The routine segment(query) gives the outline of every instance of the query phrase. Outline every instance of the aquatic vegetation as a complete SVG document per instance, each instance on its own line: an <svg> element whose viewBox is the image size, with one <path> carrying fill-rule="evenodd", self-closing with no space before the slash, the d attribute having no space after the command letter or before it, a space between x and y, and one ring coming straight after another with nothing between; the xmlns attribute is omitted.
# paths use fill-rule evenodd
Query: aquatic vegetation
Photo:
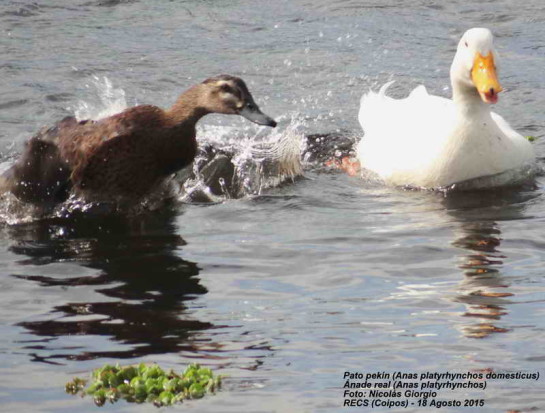
<svg viewBox="0 0 545 413"><path fill-rule="evenodd" d="M141 365L124 367L107 365L94 371L89 385L85 388L87 380L76 377L65 385L66 392L74 395L79 394L83 396L88 395L92 397L96 405L101 406L107 401L113 403L120 399L124 399L128 402L142 403L147 402L152 403L158 407L179 403L186 399L196 399L204 397L206 393L212 393L221 387L222 376L214 375L211 369L202 367L197 364L190 364L181 375L172 371L166 372L157 365Z"/></svg>
<svg viewBox="0 0 545 413"><path fill-rule="evenodd" d="M525 136L525 137L528 141L532 142L536 141L537 138L535 136L527 135L529 136Z"/></svg>

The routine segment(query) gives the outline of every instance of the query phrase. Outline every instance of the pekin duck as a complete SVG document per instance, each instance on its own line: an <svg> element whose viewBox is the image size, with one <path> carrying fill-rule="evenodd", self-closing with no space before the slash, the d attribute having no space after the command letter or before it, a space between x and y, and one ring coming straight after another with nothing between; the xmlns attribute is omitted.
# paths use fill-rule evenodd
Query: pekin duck
<svg viewBox="0 0 545 413"><path fill-rule="evenodd" d="M474 28L467 31L461 38L450 71L452 90L452 100L428 94L424 86L419 86L405 99L394 99L386 96L387 83L378 93L370 92L362 97L359 115L359 120L365 133L357 148L357 156L362 167L374 172L388 183L396 185L431 188L446 187L456 184L463 188L465 183L472 182L479 187L490 187L515 183L522 178L526 179L535 162L533 146L521 135L512 129L502 117L491 111L490 104L498 102L498 93L502 91L497 75L498 58L493 45L493 36L489 29Z"/></svg>

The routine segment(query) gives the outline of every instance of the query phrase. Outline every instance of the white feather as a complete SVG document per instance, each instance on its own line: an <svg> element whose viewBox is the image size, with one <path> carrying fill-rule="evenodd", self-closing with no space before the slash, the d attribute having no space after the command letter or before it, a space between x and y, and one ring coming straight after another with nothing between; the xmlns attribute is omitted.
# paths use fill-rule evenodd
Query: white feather
<svg viewBox="0 0 545 413"><path fill-rule="evenodd" d="M455 100L429 95L424 86L418 86L405 99L393 99L385 94L392 82L384 85L378 93L370 92L362 96L359 116L359 120L365 134L358 146L357 153L362 167L373 171L390 184L433 188L443 187L477 178L492 176L519 169L527 174L528 165L535 164L535 156L532 145L522 136L511 128L502 117L490 111L490 106L482 102L478 94L466 86L470 81L468 68L473 64L466 60L474 56L464 43L470 42L470 49L494 53L491 34L487 29L472 29L465 34L460 43L451 71ZM492 179L490 185L497 185L500 181ZM480 187L486 185L481 178Z"/></svg>

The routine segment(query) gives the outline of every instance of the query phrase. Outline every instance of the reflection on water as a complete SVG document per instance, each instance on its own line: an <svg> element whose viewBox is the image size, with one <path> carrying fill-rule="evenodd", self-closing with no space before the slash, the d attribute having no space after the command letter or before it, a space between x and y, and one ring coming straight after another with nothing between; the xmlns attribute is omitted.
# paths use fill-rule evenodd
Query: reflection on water
<svg viewBox="0 0 545 413"><path fill-rule="evenodd" d="M507 314L505 297L513 296L508 290L510 285L507 279L501 275L501 266L506 258L498 249L501 242L499 226L494 222L487 222L483 223L469 223L462 226L467 235L460 237L452 244L469 252L461 256L461 262L459 266L463 271L465 276L460 288L465 292L457 297L458 301L467 304L468 309L463 316L478 319L476 324L467 325L464 330L464 336L475 338L483 338L492 333L507 332L508 330L495 325L493 321L499 321L503 315ZM498 292L497 289L503 289L503 292Z"/></svg>
<svg viewBox="0 0 545 413"><path fill-rule="evenodd" d="M467 324L463 329L463 334L470 338L484 338L493 333L505 333L509 331L497 324L504 315L508 314L508 305L511 301L507 298L515 294L509 290L511 285L509 279L503 276L501 271L503 264L509 258L501 250L501 230L500 223L494 220L494 215L501 214L498 218L507 220L520 219L524 218L523 209L524 202L539 195L534 191L522 192L519 190L505 189L485 192L485 196L476 196L472 193L452 193L444 199L449 214L460 220L460 234L451 244L466 251L460 258L459 268L463 271L464 278L460 285L461 294L457 295L456 300L466 304L468 309L462 316L477 320L475 323ZM472 214L490 217L486 219L475 219ZM483 209L488 212L483 214Z"/></svg>
<svg viewBox="0 0 545 413"><path fill-rule="evenodd" d="M96 217L74 216L68 219L43 221L8 228L9 234L14 241L10 251L26 256L21 265L42 265L59 262L75 262L80 265L99 270L95 276L85 276L13 275L39 283L44 286L62 286L66 288L86 286L105 297L105 301L59 303L45 320L25 321L18 324L33 334L47 339L28 342L27 350L48 350L52 355L45 357L35 356L35 360L46 361L53 359L90 359L100 357L131 358L150 354L160 354L190 349L196 345L191 342L192 332L210 328L212 324L192 319L184 315L184 302L208 291L199 283L197 264L179 257L179 249L186 243L177 233L173 221L174 211L165 210L148 215L131 218L118 216ZM93 335L104 336L124 346L117 351L100 351L92 352L71 348L64 352L51 344L56 337L70 335Z"/></svg>

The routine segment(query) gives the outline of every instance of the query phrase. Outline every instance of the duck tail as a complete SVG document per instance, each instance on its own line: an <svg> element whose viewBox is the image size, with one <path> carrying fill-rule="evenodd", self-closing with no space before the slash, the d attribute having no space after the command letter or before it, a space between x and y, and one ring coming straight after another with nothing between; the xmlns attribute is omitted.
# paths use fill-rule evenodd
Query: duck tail
<svg viewBox="0 0 545 413"><path fill-rule="evenodd" d="M387 89L396 81L392 80L383 85L378 92L370 91L362 96L360 104L360 109L358 117L360 123L363 129L366 130L368 126L375 123L377 119L374 119L376 113L376 108L380 107L392 101L392 98L386 96Z"/></svg>
<svg viewBox="0 0 545 413"><path fill-rule="evenodd" d="M378 95L382 97L385 96L386 96L387 89L393 84L395 83L395 79L384 84L380 89L378 93Z"/></svg>

